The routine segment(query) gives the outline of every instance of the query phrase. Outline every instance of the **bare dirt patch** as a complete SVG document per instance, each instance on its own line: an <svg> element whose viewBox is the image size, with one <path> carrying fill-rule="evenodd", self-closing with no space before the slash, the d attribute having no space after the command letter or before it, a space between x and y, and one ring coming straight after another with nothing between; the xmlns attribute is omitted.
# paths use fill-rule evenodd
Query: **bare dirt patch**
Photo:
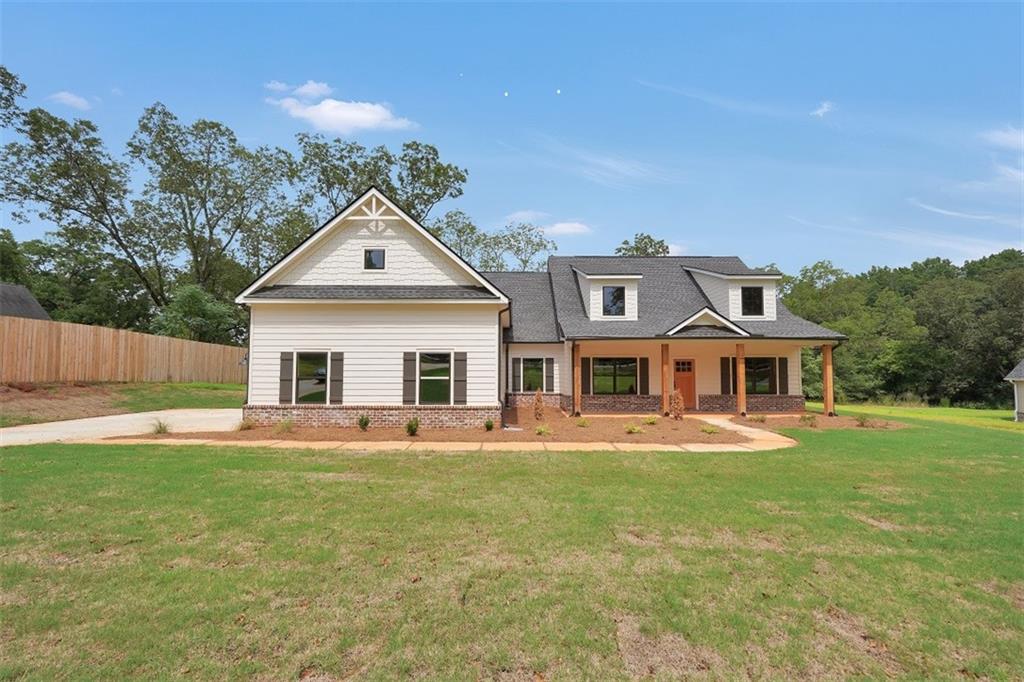
<svg viewBox="0 0 1024 682"><path fill-rule="evenodd" d="M868 656L880 665L889 677L902 673L902 667L889 650L885 643L869 634L863 625L857 618L837 607L831 606L823 613L818 614L818 619L828 630L830 634L845 642L854 649Z"/></svg>
<svg viewBox="0 0 1024 682"><path fill-rule="evenodd" d="M763 415L765 418L763 422L758 418L744 417L733 417L732 421L738 424L775 431L782 429L830 430L841 429L878 430L893 430L902 429L908 427L904 423L872 418L862 424L854 417L843 415L828 417L818 414L809 413L803 417L796 415Z"/></svg>
<svg viewBox="0 0 1024 682"><path fill-rule="evenodd" d="M578 426L579 420L549 407L545 412L543 419L537 421L529 410L507 410L504 421L513 428L503 429L497 423L491 432L483 427L463 429L442 429L420 428L417 436L409 437L403 428L375 427L372 422L366 432L356 428L318 428L298 427L287 433L279 433L272 427L257 427L243 431L175 433L132 437L156 438L197 438L215 440L250 441L282 440L287 441L409 441L483 442L488 443L517 442L627 442L661 444L700 443L722 444L741 443L749 440L742 435L722 428L711 434L701 430L708 423L689 417L679 420L659 416L654 424L644 423L644 417L588 416L585 426ZM642 432L629 434L625 428L630 425L638 426ZM540 435L535 432L540 425L548 428L550 435Z"/></svg>
<svg viewBox="0 0 1024 682"><path fill-rule="evenodd" d="M677 679L699 677L712 677L725 665L720 655L711 648L693 644L677 633L671 633L649 638L640 631L639 621L635 616L623 615L615 618L617 647L627 673L634 679L652 677Z"/></svg>
<svg viewBox="0 0 1024 682"><path fill-rule="evenodd" d="M108 386L101 384L20 384L0 385L0 412L8 422L19 423L46 422L116 414L125 412L114 405L119 395Z"/></svg>
<svg viewBox="0 0 1024 682"><path fill-rule="evenodd" d="M1024 582L1014 582L1005 587L1001 586L997 581L989 581L978 586L986 592L1002 597L1019 610L1024 611Z"/></svg>
<svg viewBox="0 0 1024 682"><path fill-rule="evenodd" d="M910 530L916 530L911 528L887 520L862 514L854 513L850 513L849 517L879 530L895 532Z"/></svg>

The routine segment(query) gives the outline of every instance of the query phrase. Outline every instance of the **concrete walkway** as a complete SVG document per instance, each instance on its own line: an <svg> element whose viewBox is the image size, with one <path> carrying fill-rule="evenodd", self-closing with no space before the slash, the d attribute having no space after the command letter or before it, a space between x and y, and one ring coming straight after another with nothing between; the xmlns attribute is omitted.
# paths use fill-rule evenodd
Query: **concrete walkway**
<svg viewBox="0 0 1024 682"><path fill-rule="evenodd" d="M167 410L105 416L18 426L0 429L0 446L8 446L137 435L150 433L158 419L166 422L172 432L203 431L233 431L241 420L241 409L174 409Z"/></svg>

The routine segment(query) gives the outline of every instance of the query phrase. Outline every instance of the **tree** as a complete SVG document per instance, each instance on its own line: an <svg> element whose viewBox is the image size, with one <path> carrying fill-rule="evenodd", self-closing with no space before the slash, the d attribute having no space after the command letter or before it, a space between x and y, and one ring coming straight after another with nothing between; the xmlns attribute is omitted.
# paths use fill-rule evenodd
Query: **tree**
<svg viewBox="0 0 1024 682"><path fill-rule="evenodd" d="M17 76L0 64L0 128L14 127L20 120L23 115L17 100L23 97L26 88Z"/></svg>
<svg viewBox="0 0 1024 682"><path fill-rule="evenodd" d="M427 229L475 268L481 268L481 261L489 259L494 246L494 236L479 230L466 213L459 210L449 211L442 217L433 221L427 225Z"/></svg>
<svg viewBox="0 0 1024 682"><path fill-rule="evenodd" d="M175 290L170 301L160 312L154 320L153 329L159 334L192 340L214 343L230 343L237 340L240 335L238 314L235 307L220 301L197 285L189 284Z"/></svg>
<svg viewBox="0 0 1024 682"><path fill-rule="evenodd" d="M668 256L670 251L668 244L663 240L657 239L646 233L636 233L632 243L625 239L615 250L615 254L621 256Z"/></svg>
<svg viewBox="0 0 1024 682"><path fill-rule="evenodd" d="M544 255L557 250L557 244L546 237L542 229L532 224L519 222L508 224L497 236L500 241L503 251L512 257L515 270L524 271L533 271L538 270L544 265Z"/></svg>
<svg viewBox="0 0 1024 682"><path fill-rule="evenodd" d="M30 284L30 263L9 229L0 228L0 282L26 285Z"/></svg>

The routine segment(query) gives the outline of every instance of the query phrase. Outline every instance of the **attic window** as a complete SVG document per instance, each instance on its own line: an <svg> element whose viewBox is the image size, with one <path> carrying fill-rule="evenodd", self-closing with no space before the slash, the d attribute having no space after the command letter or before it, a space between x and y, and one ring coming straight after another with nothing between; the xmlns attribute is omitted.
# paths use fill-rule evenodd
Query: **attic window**
<svg viewBox="0 0 1024 682"><path fill-rule="evenodd" d="M603 316L616 317L625 316L625 286L604 286L602 290L603 300Z"/></svg>
<svg viewBox="0 0 1024 682"><path fill-rule="evenodd" d="M764 316L764 298L763 287L741 287L741 314L744 316Z"/></svg>
<svg viewBox="0 0 1024 682"><path fill-rule="evenodd" d="M386 253L385 249L364 249L364 270L385 270L385 257Z"/></svg>

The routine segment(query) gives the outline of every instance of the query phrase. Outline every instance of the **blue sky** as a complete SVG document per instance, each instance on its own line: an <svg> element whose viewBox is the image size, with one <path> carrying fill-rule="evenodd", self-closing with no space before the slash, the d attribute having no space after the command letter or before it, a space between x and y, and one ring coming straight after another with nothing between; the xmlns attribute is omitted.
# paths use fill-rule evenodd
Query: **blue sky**
<svg viewBox="0 0 1024 682"><path fill-rule="evenodd" d="M563 254L606 253L637 231L651 232L686 254L738 254L753 265L775 262L788 271L825 258L855 272L873 265L898 265L935 255L961 261L1022 243L1022 100L1022 5L417 5L5 5L2 9L2 61L29 85L29 102L65 116L91 118L115 150L122 149L144 107L159 100L186 121L202 116L225 122L247 143L293 147L296 132L320 130L362 142L397 147L408 138L429 142L471 173L462 198L439 205L432 216L459 207L488 229L522 217L548 228ZM40 235L45 225L13 226L21 239Z"/></svg>

